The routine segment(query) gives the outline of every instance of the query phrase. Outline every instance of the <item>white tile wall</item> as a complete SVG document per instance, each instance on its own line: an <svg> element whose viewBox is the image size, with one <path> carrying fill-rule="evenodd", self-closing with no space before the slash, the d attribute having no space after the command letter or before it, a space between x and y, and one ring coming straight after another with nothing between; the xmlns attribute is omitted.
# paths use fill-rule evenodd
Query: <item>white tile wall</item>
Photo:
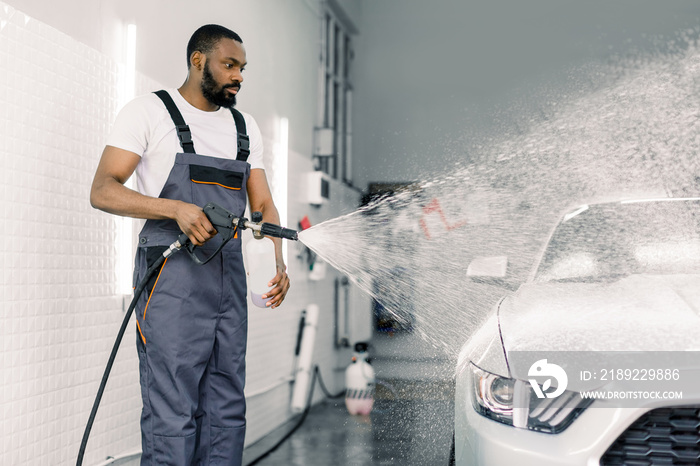
<svg viewBox="0 0 700 466"><path fill-rule="evenodd" d="M115 218L89 207L89 187L117 106L118 65L104 55L0 2L0 159L1 167L0 210L4 237L0 244L0 414L0 465L73 465L86 421L111 347L123 316L121 296L115 296ZM315 355L329 389L335 392L342 388L342 370L348 362L349 351L335 351L333 339L333 271L321 282L309 282L306 264L296 258L298 245L289 248L288 266L293 285L284 306L274 311L249 306L248 393L257 394L249 399L247 444L254 442L290 418L289 406L292 384L282 380L291 376L295 367L293 353L301 311L310 303L317 303L321 310ZM85 462L86 466L140 447L138 419L141 407L133 319L114 367L89 442ZM290 152L289 227L308 214L314 224L356 207L358 195L334 183L332 205L317 209L304 204L298 197L300 175L313 169L308 155ZM366 340L370 334L369 301L353 297L353 339ZM136 94L162 87L139 74ZM266 135L267 152L272 151L274 135ZM261 128L265 128L266 115L257 115ZM314 104L306 110L314 114Z"/></svg>
<svg viewBox="0 0 700 466"><path fill-rule="evenodd" d="M3 176L1 197L4 238L0 246L3 282L0 306L0 371L0 409L2 413L0 465L56 465L73 463L101 373L122 314L121 301L114 294L114 219L91 208L88 199L90 182L115 109L116 66L104 56L69 37L0 3L0 158ZM94 464L109 455L138 445L138 431L133 428L139 416L138 385L132 367L136 365L133 344L127 344L121 352L95 424L85 464ZM134 333L131 329L128 340L132 343Z"/></svg>

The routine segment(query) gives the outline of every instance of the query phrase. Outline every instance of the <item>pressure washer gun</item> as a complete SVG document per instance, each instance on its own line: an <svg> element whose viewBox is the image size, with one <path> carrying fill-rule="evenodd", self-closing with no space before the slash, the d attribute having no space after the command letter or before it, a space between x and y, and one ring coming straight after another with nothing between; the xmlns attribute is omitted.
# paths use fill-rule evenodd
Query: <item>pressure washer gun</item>
<svg viewBox="0 0 700 466"><path fill-rule="evenodd" d="M292 240L298 240L298 232L275 224L262 222L262 212L252 212L252 220L243 217L239 218L236 217L225 209L213 203L209 203L202 209L216 229L222 228L230 232L231 237L235 236L235 230L252 229L255 236L261 235Z"/></svg>
<svg viewBox="0 0 700 466"><path fill-rule="evenodd" d="M266 236L294 240L298 240L297 231L285 228L275 224L262 223L262 212L253 212L252 221L242 217L236 217L225 209L213 203L209 203L202 209L221 237L222 241L218 248L205 260L200 260L195 253L196 246L191 242L186 234L182 233L146 272L145 276L135 289L132 301L125 315L107 364L84 433L77 459L76 465L81 466L90 432L95 419L100 402L119 347L127 326L130 317L148 281L162 265L169 256L180 249L185 248L195 263L201 265L205 264L219 253L226 243L235 237L238 230L251 229L256 237Z"/></svg>
<svg viewBox="0 0 700 466"><path fill-rule="evenodd" d="M274 237L291 240L298 240L298 232L272 223L262 222L262 212L252 212L252 220L242 217L236 217L230 212L214 203L209 203L204 206L203 211L222 238L222 242L215 252L210 255L206 260L201 260L195 253L196 246L190 241L188 236L184 233L179 236L177 241L172 244L164 254L166 258L174 252L184 247L194 262L199 265L205 264L220 252L226 243L235 237L238 231L248 229L252 230L254 237L259 238L263 236Z"/></svg>

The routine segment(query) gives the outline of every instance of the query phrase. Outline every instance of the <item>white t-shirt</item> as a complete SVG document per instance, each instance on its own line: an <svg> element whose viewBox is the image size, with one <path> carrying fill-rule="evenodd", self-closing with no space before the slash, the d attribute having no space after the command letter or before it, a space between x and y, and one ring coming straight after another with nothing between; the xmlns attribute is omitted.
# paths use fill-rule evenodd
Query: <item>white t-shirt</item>
<svg viewBox="0 0 700 466"><path fill-rule="evenodd" d="M153 92L133 99L118 114L106 144L135 153L142 157L136 169L138 191L147 196L155 197L159 196L174 163L176 153L183 152L171 117L162 101ZM202 111L193 106L184 99L177 89L167 89L181 113L191 132L195 150L197 154L221 158L235 159L237 155L237 133L234 119L229 109L222 107L213 112ZM244 117L250 141L250 154L247 160L252 169L264 169L262 136L255 120L248 114L241 112Z"/></svg>

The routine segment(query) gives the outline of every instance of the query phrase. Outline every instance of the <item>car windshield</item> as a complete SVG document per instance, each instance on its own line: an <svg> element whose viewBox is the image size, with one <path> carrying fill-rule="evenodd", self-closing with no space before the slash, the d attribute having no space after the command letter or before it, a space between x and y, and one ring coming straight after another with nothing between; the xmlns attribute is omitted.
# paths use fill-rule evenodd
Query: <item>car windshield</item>
<svg viewBox="0 0 700 466"><path fill-rule="evenodd" d="M541 282L554 281L614 281L633 274L700 274L700 200L658 200L600 204L582 207L566 216L555 230L537 270L535 281Z"/></svg>

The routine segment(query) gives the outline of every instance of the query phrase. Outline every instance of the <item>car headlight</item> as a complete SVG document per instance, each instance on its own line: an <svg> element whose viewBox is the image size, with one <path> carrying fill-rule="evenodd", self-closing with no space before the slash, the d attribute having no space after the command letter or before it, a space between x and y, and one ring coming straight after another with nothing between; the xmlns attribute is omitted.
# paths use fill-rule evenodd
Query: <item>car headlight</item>
<svg viewBox="0 0 700 466"><path fill-rule="evenodd" d="M582 398L578 392L566 391L556 398L538 398L529 382L520 380L502 377L483 370L471 363L472 389L472 403L476 411L487 418L512 426L547 433L559 433L568 427L578 415L589 406L592 400Z"/></svg>

